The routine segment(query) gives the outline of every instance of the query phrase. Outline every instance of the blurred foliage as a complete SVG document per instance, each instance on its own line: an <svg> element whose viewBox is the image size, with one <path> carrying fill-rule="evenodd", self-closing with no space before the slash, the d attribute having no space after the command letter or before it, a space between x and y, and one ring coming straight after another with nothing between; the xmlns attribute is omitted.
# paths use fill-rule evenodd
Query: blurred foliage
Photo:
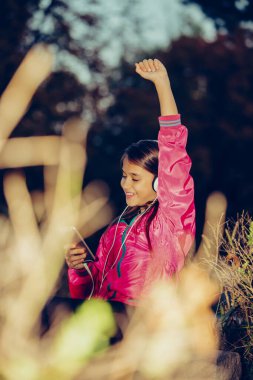
<svg viewBox="0 0 253 380"><path fill-rule="evenodd" d="M78 71L70 73L64 65L50 76L34 97L32 105L11 136L24 136L61 134L63 124L67 119L88 114L92 123L87 146L89 160L85 179L86 183L95 178L103 179L110 185L117 210L121 208L124 200L119 188L120 173L119 160L124 148L133 141L143 138L157 138L159 107L152 84L145 82L134 73L134 66L122 61L119 69L109 72L99 58L98 52L89 50L78 44L78 40L71 35L69 25L64 16L70 12L67 2L56 0L45 2L27 0L22 2L3 0L1 4L0 27L0 52L1 56L0 73L1 80L0 91L2 93L27 50L33 44L43 41L55 46L58 54L65 52L75 56L89 66L93 74L90 86L86 86L78 80ZM192 174L195 180L198 223L202 225L205 201L208 194L215 190L223 191L228 199L228 214L232 215L243 209L253 212L251 172L251 151L253 137L252 74L251 70L253 57L251 30L237 29L240 21L248 21L252 4L248 4L245 8L248 12L238 10L235 6L235 2L217 1L208 4L202 1L202 8L211 17L215 19L222 17L223 23L216 19L216 24L234 31L233 35L226 34L220 35L215 42L208 43L199 38L182 38L176 41L166 51L153 51L149 55L161 59L168 69L183 122L189 129L189 138L188 151L193 161ZM26 172L29 189L40 188L44 186L41 168L27 168ZM72 24L78 19L87 24L91 38L98 21L92 14L72 14ZM31 25L31 17L39 11L40 22L36 25ZM50 15L51 23L50 32L43 28ZM1 194L1 206L7 214L3 193ZM248 244L252 240L252 229L248 229ZM140 52L138 60L145 58ZM192 287L196 288L195 275ZM17 372L21 367L19 362Z"/></svg>
<svg viewBox="0 0 253 380"><path fill-rule="evenodd" d="M32 380L61 378L62 379L73 379L75 375L93 355L103 352L115 330L115 324L110 305L96 299L79 306L78 312L66 319L69 310L63 309L50 313L50 333L45 313L41 313L45 305L56 289L59 273L64 263L65 251L74 239L73 225L83 235L90 234L108 223L111 218L110 207L107 203L108 199L104 187L97 183L91 184L83 190L82 186L86 163L85 143L89 124L83 119L70 119L65 124L61 136L44 136L36 138L8 138L28 108L32 98L38 88L52 71L53 55L49 49L38 44L28 52L0 99L1 139L1 168L12 167L9 160L15 158L20 171L13 171L4 176L3 187L8 209L8 218L0 213L0 244L1 250L0 283L1 292L0 305L0 378L7 380L19 379ZM45 184L44 192L31 193L20 167L42 165ZM19 149L20 143L25 142L23 149ZM26 159L20 166L22 160L22 152Z"/></svg>
<svg viewBox="0 0 253 380"><path fill-rule="evenodd" d="M220 30L225 29L229 32L235 31L238 27L240 22L252 22L253 5L252 1L248 0L215 0L211 1L205 0L183 0L184 4L193 3L197 3L206 14L215 21L216 27Z"/></svg>

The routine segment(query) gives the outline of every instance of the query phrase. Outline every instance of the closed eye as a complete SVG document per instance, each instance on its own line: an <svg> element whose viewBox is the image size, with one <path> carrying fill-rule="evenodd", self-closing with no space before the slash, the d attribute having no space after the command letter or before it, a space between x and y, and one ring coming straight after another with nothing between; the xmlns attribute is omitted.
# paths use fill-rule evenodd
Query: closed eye
<svg viewBox="0 0 253 380"><path fill-rule="evenodd" d="M132 181L136 182L140 181L137 179L133 179L132 177ZM127 176L123 175L122 176L123 179L127 178Z"/></svg>

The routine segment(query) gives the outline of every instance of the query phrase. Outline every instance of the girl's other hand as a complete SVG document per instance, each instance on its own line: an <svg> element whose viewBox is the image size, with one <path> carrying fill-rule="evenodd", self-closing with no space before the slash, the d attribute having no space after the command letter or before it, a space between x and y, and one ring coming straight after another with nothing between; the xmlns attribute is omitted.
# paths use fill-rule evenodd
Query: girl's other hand
<svg viewBox="0 0 253 380"><path fill-rule="evenodd" d="M76 269L81 270L79 269L84 269L84 260L86 259L87 255L87 251L85 247L76 245L72 245L68 250L65 256L66 264L67 262L68 267L72 269Z"/></svg>
<svg viewBox="0 0 253 380"><path fill-rule="evenodd" d="M154 83L158 82L162 80L163 81L168 78L167 70L166 69L162 62L157 59L144 59L144 60L140 62L135 64L136 68L136 72L142 77L145 79L152 81Z"/></svg>

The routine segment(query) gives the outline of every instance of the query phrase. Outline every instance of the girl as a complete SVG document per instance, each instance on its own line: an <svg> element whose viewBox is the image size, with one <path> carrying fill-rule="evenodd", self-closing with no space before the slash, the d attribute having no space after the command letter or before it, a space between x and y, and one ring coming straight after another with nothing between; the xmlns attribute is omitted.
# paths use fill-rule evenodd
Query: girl
<svg viewBox="0 0 253 380"><path fill-rule="evenodd" d="M181 123L176 104L172 92L168 75L165 66L158 60L146 59L136 64L136 71L142 78L152 81L155 86L159 99L161 114L159 118L160 128L157 141L149 140L142 140L128 147L121 158L122 170L121 186L125 194L127 206L120 216L110 225L101 237L94 262L84 262L88 252L84 248L74 247L67 252L66 259L69 268L68 272L70 293L73 298L85 299L92 296L101 298L111 301L118 301L133 306L137 305L139 298L146 295L154 281L170 277L181 269L194 239L195 227L194 188L193 180L189 173L191 166L191 161L185 149L187 138L187 129Z"/></svg>

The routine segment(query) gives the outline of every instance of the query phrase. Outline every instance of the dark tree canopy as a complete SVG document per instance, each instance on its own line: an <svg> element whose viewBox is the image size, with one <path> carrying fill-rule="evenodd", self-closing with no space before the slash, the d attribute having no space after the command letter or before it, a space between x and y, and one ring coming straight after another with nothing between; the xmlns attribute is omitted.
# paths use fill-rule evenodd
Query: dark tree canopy
<svg viewBox="0 0 253 380"><path fill-rule="evenodd" d="M194 0L184 0L184 4L191 3L196 3L200 6L204 13L208 16L215 21L216 27L219 29L226 28L230 32L236 31L241 21L252 21L253 9L253 2L250 0Z"/></svg>

